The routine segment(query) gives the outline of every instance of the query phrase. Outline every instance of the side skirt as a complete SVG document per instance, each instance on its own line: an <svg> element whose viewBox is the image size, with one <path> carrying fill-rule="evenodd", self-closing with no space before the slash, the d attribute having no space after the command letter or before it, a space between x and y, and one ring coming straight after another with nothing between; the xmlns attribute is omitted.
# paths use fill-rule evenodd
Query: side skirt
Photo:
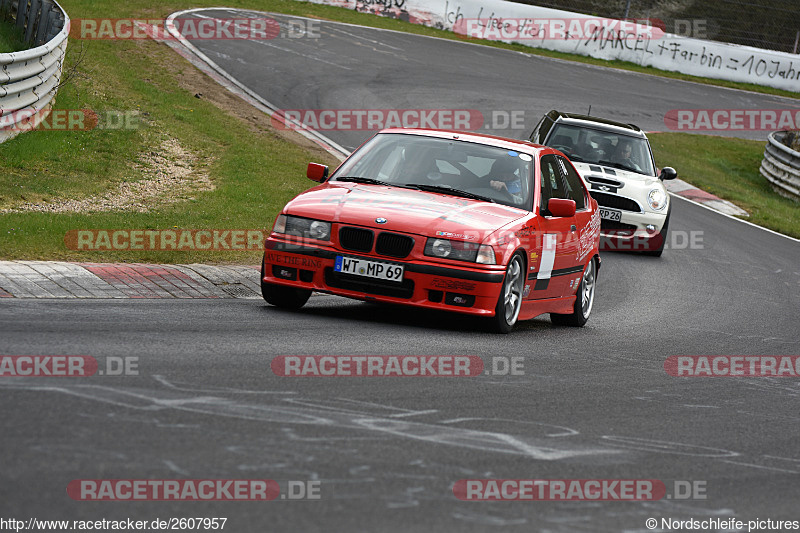
<svg viewBox="0 0 800 533"><path fill-rule="evenodd" d="M520 311L519 320L528 320L546 313L552 313L569 314L573 312L573 308L576 296L572 295L566 297L536 300L524 300Z"/></svg>

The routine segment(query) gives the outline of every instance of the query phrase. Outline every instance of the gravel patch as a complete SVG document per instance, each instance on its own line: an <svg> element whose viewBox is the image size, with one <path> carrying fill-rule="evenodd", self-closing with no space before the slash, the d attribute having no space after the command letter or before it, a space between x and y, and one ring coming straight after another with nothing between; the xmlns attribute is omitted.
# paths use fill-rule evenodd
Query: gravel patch
<svg viewBox="0 0 800 533"><path fill-rule="evenodd" d="M207 173L208 161L200 161L198 157L182 147L176 139L167 139L160 144L157 150L141 154L132 165L133 169L145 178L138 181L121 183L102 195L78 199L69 199L38 203L25 203L12 208L0 209L0 213L40 212L57 213L85 213L103 211L116 211L147 212L164 205L192 199L195 192L214 190L215 187Z"/></svg>

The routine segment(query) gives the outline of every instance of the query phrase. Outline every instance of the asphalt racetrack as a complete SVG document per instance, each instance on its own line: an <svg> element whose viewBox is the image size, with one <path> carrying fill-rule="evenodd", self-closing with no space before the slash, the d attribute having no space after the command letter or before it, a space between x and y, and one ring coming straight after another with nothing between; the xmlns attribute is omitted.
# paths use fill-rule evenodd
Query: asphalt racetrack
<svg viewBox="0 0 800 533"><path fill-rule="evenodd" d="M675 197L670 231L676 235L661 259L604 252L593 316L584 329L554 328L546 316L518 325L509 336L487 334L471 319L315 295L299 313L277 310L258 300L28 300L7 298L0 305L0 353L93 355L107 371L109 361L134 360L137 373L76 378L0 378L3 417L3 507L19 519L166 519L172 517L227 517L226 531L645 532L647 518L693 519L800 520L800 397L800 381L793 377L677 378L664 371L665 360L676 355L800 355L797 320L800 303L800 244ZM403 34L325 23L319 40L207 41L193 43L229 74L274 105L284 109L453 108L526 111L526 128L501 134L524 138L542 113L552 108L581 111L591 103L596 114L633 122L648 130L662 130L665 111L680 107L779 108L786 100ZM72 479L272 479L284 490L290 481L318 482L321 498L264 502L74 501L64 492ZM269 363L280 355L478 355L490 368L494 358L522 358L522 373L458 378L287 378L274 375ZM452 487L461 479L653 479L665 482L667 497L647 502L593 501L472 502L456 499ZM368 131L326 132L348 150L359 145ZM675 486L699 488L686 498Z"/></svg>

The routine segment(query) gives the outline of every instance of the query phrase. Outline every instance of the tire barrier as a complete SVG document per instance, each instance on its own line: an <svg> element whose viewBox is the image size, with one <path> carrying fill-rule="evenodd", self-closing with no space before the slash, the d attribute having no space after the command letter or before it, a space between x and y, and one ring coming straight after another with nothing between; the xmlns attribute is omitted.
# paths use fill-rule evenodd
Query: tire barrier
<svg viewBox="0 0 800 533"><path fill-rule="evenodd" d="M800 152L794 150L784 143L790 132L786 131L778 131L769 134L760 171L761 175L765 177L779 194L800 201Z"/></svg>
<svg viewBox="0 0 800 533"><path fill-rule="evenodd" d="M17 52L0 54L0 144L22 132L35 128L50 112L60 82L69 33L69 18L64 9L54 0L0 0L0 13L21 32L24 40L31 48Z"/></svg>

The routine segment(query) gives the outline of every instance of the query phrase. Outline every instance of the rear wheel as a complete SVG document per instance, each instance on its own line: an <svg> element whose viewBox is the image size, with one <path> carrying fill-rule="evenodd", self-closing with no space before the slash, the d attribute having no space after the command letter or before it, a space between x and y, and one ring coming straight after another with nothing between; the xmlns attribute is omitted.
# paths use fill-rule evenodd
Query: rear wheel
<svg viewBox="0 0 800 533"><path fill-rule="evenodd" d="M577 292L572 314L561 314L551 313L551 320L553 324L561 326L582 327L588 320L592 310L595 293L597 274L596 262L595 259L591 259L585 270Z"/></svg>
<svg viewBox="0 0 800 533"><path fill-rule="evenodd" d="M517 321L521 307L523 287L525 279L525 271L524 262L520 254L515 254L510 261L506 271L502 289L497 302L495 311L495 315L491 320L492 330L499 333L507 333L512 330Z"/></svg>
<svg viewBox="0 0 800 533"><path fill-rule="evenodd" d="M266 302L274 306L287 309L300 309L307 301L311 295L311 291L306 289L300 289L269 283L263 280L265 273L265 266L262 259L261 276L261 288L262 296Z"/></svg>

